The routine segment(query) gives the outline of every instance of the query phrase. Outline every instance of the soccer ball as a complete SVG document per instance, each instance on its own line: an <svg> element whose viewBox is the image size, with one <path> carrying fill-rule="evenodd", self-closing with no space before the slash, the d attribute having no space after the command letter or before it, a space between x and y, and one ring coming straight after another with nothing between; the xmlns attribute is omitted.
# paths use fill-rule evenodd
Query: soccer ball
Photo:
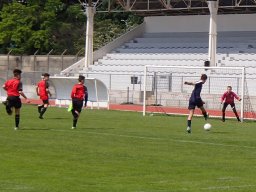
<svg viewBox="0 0 256 192"><path fill-rule="evenodd" d="M212 124L207 123L204 125L204 129L208 131L210 130L212 126L210 125Z"/></svg>

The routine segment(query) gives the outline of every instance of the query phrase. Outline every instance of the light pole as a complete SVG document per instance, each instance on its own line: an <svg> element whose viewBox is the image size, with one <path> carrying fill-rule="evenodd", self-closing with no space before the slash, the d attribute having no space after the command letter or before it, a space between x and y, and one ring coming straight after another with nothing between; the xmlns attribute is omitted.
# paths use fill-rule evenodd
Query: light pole
<svg viewBox="0 0 256 192"><path fill-rule="evenodd" d="M215 66L217 65L216 61L216 57L217 41L217 19L218 5L219 1L217 0L207 0L208 6L210 12L210 16L209 33L209 44L208 57L208 61L210 61L210 66Z"/></svg>

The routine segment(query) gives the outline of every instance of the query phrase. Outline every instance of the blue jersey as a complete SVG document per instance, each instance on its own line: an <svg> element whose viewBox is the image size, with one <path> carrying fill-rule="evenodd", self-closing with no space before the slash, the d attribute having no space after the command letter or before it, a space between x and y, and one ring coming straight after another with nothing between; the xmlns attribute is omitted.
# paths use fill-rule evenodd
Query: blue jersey
<svg viewBox="0 0 256 192"><path fill-rule="evenodd" d="M195 101L199 99L201 99L201 95L202 85L205 83L201 80L197 82L196 81L195 86L190 98L191 101Z"/></svg>

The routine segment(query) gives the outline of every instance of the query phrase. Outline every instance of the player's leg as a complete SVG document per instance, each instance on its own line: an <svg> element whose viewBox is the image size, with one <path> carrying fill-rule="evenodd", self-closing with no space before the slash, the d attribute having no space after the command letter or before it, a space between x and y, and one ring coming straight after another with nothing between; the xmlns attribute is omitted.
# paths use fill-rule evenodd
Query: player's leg
<svg viewBox="0 0 256 192"><path fill-rule="evenodd" d="M82 108L82 104L81 104L82 102L78 100L72 100L73 109L71 110L73 117L73 124L72 129L75 129L76 128L78 119Z"/></svg>
<svg viewBox="0 0 256 192"><path fill-rule="evenodd" d="M191 109L190 108L188 117L187 122L187 132L190 133L191 133L191 128L192 120L194 112L194 109Z"/></svg>
<svg viewBox="0 0 256 192"><path fill-rule="evenodd" d="M231 103L233 104L230 104L233 111L236 117L239 122L241 121L235 107L235 103Z"/></svg>
<svg viewBox="0 0 256 192"><path fill-rule="evenodd" d="M20 98L17 98L15 102L15 107L14 105L15 109L15 129L14 127L15 130L19 129L20 117L20 109L22 105Z"/></svg>
<svg viewBox="0 0 256 192"><path fill-rule="evenodd" d="M7 97L7 99L3 104L5 105L6 111L8 115L12 115L12 111L13 103L12 99L9 97Z"/></svg>
<svg viewBox="0 0 256 192"><path fill-rule="evenodd" d="M205 119L206 120L207 120L209 115L206 111L203 105L204 105L204 102L200 99L199 98L196 104L197 106L201 111Z"/></svg>
<svg viewBox="0 0 256 192"><path fill-rule="evenodd" d="M225 112L228 105L226 102L224 102L222 110L222 121L225 122Z"/></svg>
<svg viewBox="0 0 256 192"><path fill-rule="evenodd" d="M49 105L49 101L50 100L47 99L43 100L43 104L41 110L40 109L40 114L39 118L42 119L43 119L43 116L47 109Z"/></svg>
<svg viewBox="0 0 256 192"><path fill-rule="evenodd" d="M209 115L206 111L204 107L205 106L200 106L202 107L199 107L206 121L208 119Z"/></svg>
<svg viewBox="0 0 256 192"><path fill-rule="evenodd" d="M42 104L40 105L38 105L38 113L40 114L41 113L41 109L42 109L44 105Z"/></svg>
<svg viewBox="0 0 256 192"><path fill-rule="evenodd" d="M187 132L190 133L191 133L191 128L192 120L195 108L195 103L194 102L190 100L189 103L188 110L189 108L189 114L187 120Z"/></svg>

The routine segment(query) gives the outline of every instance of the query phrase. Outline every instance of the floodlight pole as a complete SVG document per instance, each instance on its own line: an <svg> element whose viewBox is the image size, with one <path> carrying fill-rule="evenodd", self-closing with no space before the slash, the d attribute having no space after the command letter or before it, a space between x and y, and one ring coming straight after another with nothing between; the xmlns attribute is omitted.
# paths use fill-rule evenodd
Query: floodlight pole
<svg viewBox="0 0 256 192"><path fill-rule="evenodd" d="M217 0L207 0L209 11L210 9L210 16L209 33L209 46L208 55L208 59L210 62L210 66L217 66L216 59L217 41L217 22L216 24L217 19L218 5L219 1Z"/></svg>
<svg viewBox="0 0 256 192"><path fill-rule="evenodd" d="M86 30L86 37L85 54L85 68L88 68L89 65L93 64L93 31L94 19L94 15L96 11L95 10L95 5L94 7L91 1L89 1L89 2L86 6L87 25Z"/></svg>

